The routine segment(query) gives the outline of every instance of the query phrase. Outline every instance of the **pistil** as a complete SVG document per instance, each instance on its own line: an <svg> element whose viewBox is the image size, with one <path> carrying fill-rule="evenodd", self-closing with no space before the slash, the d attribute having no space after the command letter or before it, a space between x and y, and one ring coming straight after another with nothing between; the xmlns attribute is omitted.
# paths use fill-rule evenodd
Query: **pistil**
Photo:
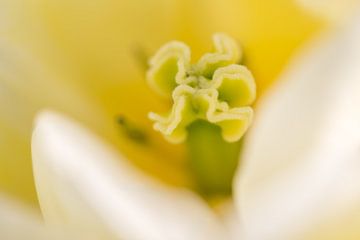
<svg viewBox="0 0 360 240"><path fill-rule="evenodd" d="M150 87L162 97L173 104L169 112L164 114L150 113L149 117L154 123L154 129L163 134L165 138L174 143L186 142L189 151L189 166L193 173L200 190L206 194L227 193L231 192L231 181L238 161L240 148L240 140L250 126L254 112L250 106L256 98L256 87L254 79L250 71L244 66L239 64L242 54L241 50L236 41L224 34L215 34L213 39L214 43L214 51L203 55L196 63L192 64L190 49L186 44L176 41L171 42L163 46L149 62L150 67L147 73L147 79Z"/></svg>

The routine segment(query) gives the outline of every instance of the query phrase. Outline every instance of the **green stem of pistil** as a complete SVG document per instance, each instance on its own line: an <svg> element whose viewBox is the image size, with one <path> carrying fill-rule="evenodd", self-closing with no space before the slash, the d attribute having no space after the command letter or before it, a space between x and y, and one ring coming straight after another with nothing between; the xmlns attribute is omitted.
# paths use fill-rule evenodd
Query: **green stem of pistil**
<svg viewBox="0 0 360 240"><path fill-rule="evenodd" d="M233 143L226 142L221 135L221 128L206 121L200 120L191 124L188 128L188 137L186 142L189 156L189 168L192 173L199 191L204 195L208 197L229 195L232 191L232 182L239 160L239 156L241 145L241 141Z"/></svg>

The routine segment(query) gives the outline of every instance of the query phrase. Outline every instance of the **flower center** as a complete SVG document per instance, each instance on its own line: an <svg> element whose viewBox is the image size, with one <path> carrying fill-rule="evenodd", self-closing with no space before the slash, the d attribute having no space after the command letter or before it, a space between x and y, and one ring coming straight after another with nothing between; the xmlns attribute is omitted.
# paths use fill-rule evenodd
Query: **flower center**
<svg viewBox="0 0 360 240"><path fill-rule="evenodd" d="M253 111L249 106L254 100L256 96L256 89L255 82L249 70L244 66L237 64L241 59L241 51L237 43L232 39L224 34L216 34L214 37L214 52L203 55L196 64L190 64L190 50L188 46L183 43L175 41L168 43L161 48L150 61L150 68L147 74L148 82L152 89L164 98L171 99L173 103L169 113L163 114L149 113L150 119L154 121L154 129L160 132L170 141L176 143L183 142L186 138L188 133L187 129L190 124L197 120L204 120L221 127L222 137L229 142L236 142L241 138L248 128L251 122Z"/></svg>
<svg viewBox="0 0 360 240"><path fill-rule="evenodd" d="M239 64L243 53L235 40L224 34L215 34L213 38L214 46L214 51L203 55L196 63L192 64L189 46L181 42L173 41L166 44L150 59L147 75L148 83L152 89L165 99L172 102L172 106L166 114L149 113L149 117L154 123L153 128L159 132L169 141L173 143L181 143L187 141L190 162L189 166L192 171L201 191L207 194L231 192L231 182L238 160L240 148L239 141L250 125L254 110L249 106L256 98L256 87L254 79L250 71L244 66Z"/></svg>

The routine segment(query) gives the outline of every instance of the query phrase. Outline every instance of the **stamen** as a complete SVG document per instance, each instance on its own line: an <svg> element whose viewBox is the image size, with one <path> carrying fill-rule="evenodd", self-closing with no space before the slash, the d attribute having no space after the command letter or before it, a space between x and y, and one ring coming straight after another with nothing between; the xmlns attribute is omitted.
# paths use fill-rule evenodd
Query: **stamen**
<svg viewBox="0 0 360 240"><path fill-rule="evenodd" d="M175 41L168 43L161 48L149 62L150 68L147 73L147 79L149 84L152 89L165 98L172 100L173 105L168 114L149 113L149 118L154 121L154 129L160 132L170 141L176 143L182 142L187 138L188 132L188 126L196 120L204 120L221 128L221 134L224 140L228 142L236 142L241 138L248 128L252 120L253 110L249 105L252 104L256 96L256 87L254 79L250 71L244 66L238 64L242 56L242 52L236 41L224 34L214 34L213 40L214 44L214 52L204 54L196 64L190 64L191 56L189 47L183 43Z"/></svg>
<svg viewBox="0 0 360 240"><path fill-rule="evenodd" d="M136 142L141 144L145 144L148 142L148 138L145 132L138 127L136 126L127 119L126 118L126 117L122 115L118 115L116 120L117 120L118 125L120 126L123 133L130 139Z"/></svg>
<svg viewBox="0 0 360 240"><path fill-rule="evenodd" d="M141 70L145 72L149 67L148 63L148 59L149 57L145 48L140 45L135 44L131 49L133 51L131 52L137 64Z"/></svg>

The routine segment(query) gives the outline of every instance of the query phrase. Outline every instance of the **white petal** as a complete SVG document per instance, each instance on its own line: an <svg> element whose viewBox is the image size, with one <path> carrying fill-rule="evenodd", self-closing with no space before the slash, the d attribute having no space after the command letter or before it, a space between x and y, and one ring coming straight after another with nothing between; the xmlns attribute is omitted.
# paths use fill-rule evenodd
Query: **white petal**
<svg viewBox="0 0 360 240"><path fill-rule="evenodd" d="M245 145L242 168L238 172L235 189L237 202L249 239L263 240L274 239L360 239L360 94L360 18L354 24L330 40L318 42L311 54L305 55L294 64L282 82L266 97L262 100L256 113L256 119Z"/></svg>
<svg viewBox="0 0 360 240"><path fill-rule="evenodd" d="M50 235L50 230L45 228L39 216L35 214L32 210L28 209L20 204L0 194L0 239L5 240L21 240L28 239L33 240L64 239L51 234Z"/></svg>
<svg viewBox="0 0 360 240"><path fill-rule="evenodd" d="M99 233L99 238L109 238L108 232L114 234L116 238L132 240L181 240L222 239L220 226L212 211L194 194L184 190L167 187L143 175L127 163L125 159L109 146L102 142L95 136L77 124L64 117L52 112L43 112L38 117L32 140L32 147L36 184L42 209L46 220L53 223L71 225L82 230Z"/></svg>
<svg viewBox="0 0 360 240"><path fill-rule="evenodd" d="M215 208L221 218L224 225L228 234L228 238L225 239L227 240L238 240L243 239L242 219L241 218L236 210L236 207L233 201L233 199L222 200L217 206L216 204Z"/></svg>

